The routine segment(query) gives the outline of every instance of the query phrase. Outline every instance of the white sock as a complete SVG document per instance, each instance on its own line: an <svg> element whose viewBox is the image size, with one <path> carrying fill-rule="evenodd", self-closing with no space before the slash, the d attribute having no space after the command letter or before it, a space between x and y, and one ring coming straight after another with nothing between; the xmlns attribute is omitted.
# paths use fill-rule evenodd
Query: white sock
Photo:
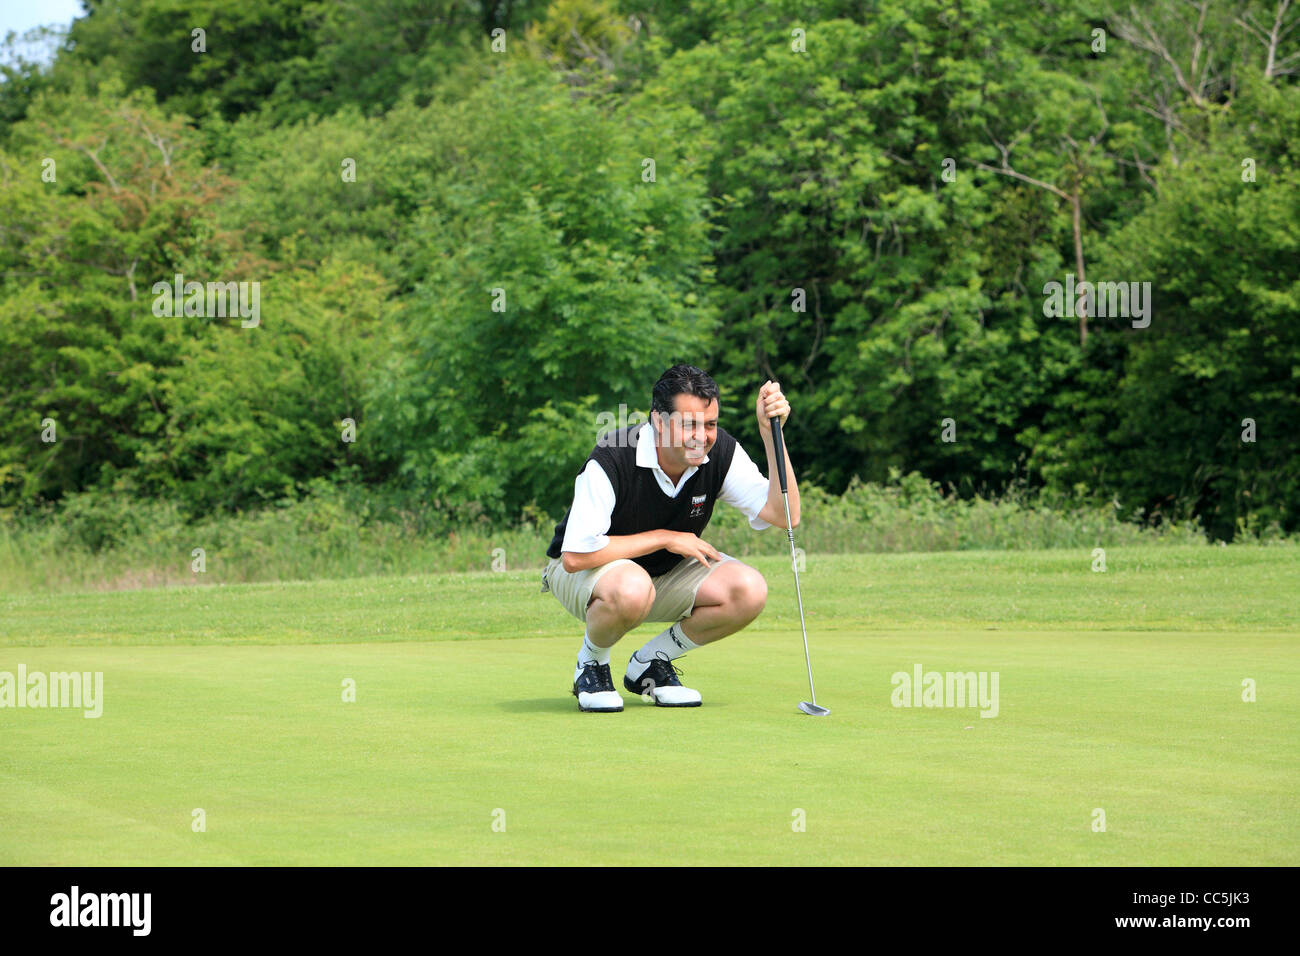
<svg viewBox="0 0 1300 956"><path fill-rule="evenodd" d="M577 658L579 668L588 663L609 664L610 660L610 649L597 646L592 643L588 634L584 633L584 640Z"/></svg>
<svg viewBox="0 0 1300 956"><path fill-rule="evenodd" d="M635 652L629 664L628 673L633 680L662 652L669 660L675 659L700 646L691 641L681 628L680 622L676 622L666 629Z"/></svg>

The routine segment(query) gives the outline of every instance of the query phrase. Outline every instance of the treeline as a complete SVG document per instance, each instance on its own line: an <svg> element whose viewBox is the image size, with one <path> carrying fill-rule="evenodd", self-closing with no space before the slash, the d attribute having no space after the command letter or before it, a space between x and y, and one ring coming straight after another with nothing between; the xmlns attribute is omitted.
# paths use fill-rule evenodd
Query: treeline
<svg viewBox="0 0 1300 956"><path fill-rule="evenodd" d="M749 0L561 0L539 3L118 0L90 4L47 64L24 57L14 37L0 74L0 508L28 512L77 492L173 502L192 520L296 498L321 480L425 504L447 518L508 524L562 514L576 470L611 411L647 408L652 381L675 360L708 368L723 388L723 426L753 442L753 394L765 378L780 380L795 409L787 437L802 478L831 491L913 470L965 497L1022 486L1081 503L1106 503L1151 524L1194 517L1217 539L1267 528L1299 530L1300 480L1300 10L1284 0L1159 0L1143 5L1015 0L762 3ZM255 294L215 311L185 283ZM1048 293L1083 282L1112 284L1088 301Z"/></svg>

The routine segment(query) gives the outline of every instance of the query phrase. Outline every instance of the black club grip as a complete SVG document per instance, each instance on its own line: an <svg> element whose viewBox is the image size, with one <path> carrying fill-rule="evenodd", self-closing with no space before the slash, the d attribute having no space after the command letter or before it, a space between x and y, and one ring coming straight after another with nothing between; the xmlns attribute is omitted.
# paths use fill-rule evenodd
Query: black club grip
<svg viewBox="0 0 1300 956"><path fill-rule="evenodd" d="M785 461L785 454L782 435L780 417L774 415L770 420L774 443L780 487L783 494L787 494L787 485Z"/></svg>

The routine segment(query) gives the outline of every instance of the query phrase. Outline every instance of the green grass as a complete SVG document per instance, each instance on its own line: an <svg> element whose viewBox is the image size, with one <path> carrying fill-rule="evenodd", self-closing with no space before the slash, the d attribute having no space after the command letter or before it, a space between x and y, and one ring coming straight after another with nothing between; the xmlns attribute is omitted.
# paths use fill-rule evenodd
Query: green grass
<svg viewBox="0 0 1300 956"><path fill-rule="evenodd" d="M0 671L103 671L104 715L95 721L71 710L0 709L0 865L453 864L873 864L1256 865L1300 863L1300 647L1300 551L1293 547L1108 549L1106 574L1092 573L1088 551L809 556L802 580L819 700L834 710L828 719L805 718L794 709L808 691L789 563L754 558L771 585L768 609L750 628L679 662L706 704L691 710L654 709L628 694L622 715L581 715L567 689L579 629L529 571L66 595L25 595L0 599ZM892 708L890 676L919 664L928 670L999 672L999 716L985 720L976 709ZM615 648L616 663L659 628L646 624ZM1242 702L1242 679L1256 681L1258 701ZM343 679L356 681L357 702L341 702ZM192 809L205 810L207 832L191 831ZM1093 809L1106 811L1106 833L1092 832ZM670 857L645 855L669 833ZM505 811L505 832L493 832L493 811ZM796 809L806 814L806 832L791 829Z"/></svg>

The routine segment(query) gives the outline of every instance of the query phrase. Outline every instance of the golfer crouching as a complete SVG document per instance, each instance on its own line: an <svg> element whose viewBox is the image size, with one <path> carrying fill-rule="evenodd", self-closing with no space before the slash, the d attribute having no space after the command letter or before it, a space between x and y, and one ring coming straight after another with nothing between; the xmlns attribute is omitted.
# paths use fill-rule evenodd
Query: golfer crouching
<svg viewBox="0 0 1300 956"><path fill-rule="evenodd" d="M768 585L759 571L713 548L701 538L718 499L744 512L754 530L786 525L770 419L777 416L783 426L791 410L777 383L768 381L759 389L755 411L771 477L765 478L734 437L718 426L718 387L710 375L691 365L675 365L663 374L653 388L651 421L606 433L589 456L575 479L573 502L546 552L549 560L542 577L542 592L550 591L586 627L571 689L582 712L621 712L624 704L610 676L610 650L626 633L646 621L672 623L631 655L622 681L627 690L664 707L699 707L702 695L682 685L674 659L745 628L764 609ZM788 453L785 457L791 525L799 522L799 497Z"/></svg>

